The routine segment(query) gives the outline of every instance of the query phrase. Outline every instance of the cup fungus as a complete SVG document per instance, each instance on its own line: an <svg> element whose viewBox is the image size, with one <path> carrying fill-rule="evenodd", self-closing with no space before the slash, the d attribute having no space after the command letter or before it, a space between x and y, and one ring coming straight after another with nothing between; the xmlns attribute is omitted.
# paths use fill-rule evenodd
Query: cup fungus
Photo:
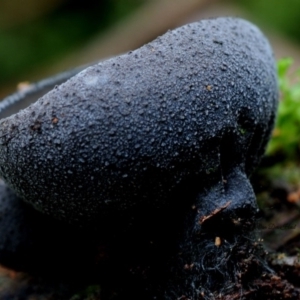
<svg viewBox="0 0 300 300"><path fill-rule="evenodd" d="M222 249L222 241L227 224L252 220L257 208L253 191L248 178L260 160L271 133L277 108L278 94L275 63L270 45L258 28L244 20L232 18L218 18L189 24L168 32L150 43L134 51L90 66L51 90L25 109L9 116L11 109L19 109L18 105L30 97L33 101L46 84L39 84L32 90L20 92L4 101L0 122L0 175L16 194L40 212L75 225L99 227L106 231L121 218L123 226L130 223L132 228L138 224L146 225L141 220L151 212L152 220L163 211L165 224L172 220L172 215L182 216L181 228L174 227L180 234L179 248L189 254L173 262L186 272L191 269L195 270L184 291L186 296L195 299L199 268L190 266L200 264L199 257L203 256L196 237L202 229L215 233L212 244L218 236L218 249ZM177 299L183 291L171 288L172 292L165 294L164 299ZM172 225L159 225L172 231Z"/></svg>

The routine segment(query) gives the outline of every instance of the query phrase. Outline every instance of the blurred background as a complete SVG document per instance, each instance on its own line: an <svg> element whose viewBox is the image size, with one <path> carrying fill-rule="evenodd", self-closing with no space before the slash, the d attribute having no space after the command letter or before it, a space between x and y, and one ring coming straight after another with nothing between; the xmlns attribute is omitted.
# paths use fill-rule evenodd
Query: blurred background
<svg viewBox="0 0 300 300"><path fill-rule="evenodd" d="M87 0L83 1L75 0L0 0L0 98L4 97L15 90L18 83L26 81L35 81L73 67L122 53L137 48L168 30L186 23L209 17L222 16L236 16L245 18L257 24L269 38L274 48L277 58L292 56L297 62L300 55L299 47L300 37L300 0L294 0L187 0Z"/></svg>
<svg viewBox="0 0 300 300"><path fill-rule="evenodd" d="M124 0L9 0L0 0L0 99L14 92L20 82L33 82L69 69L116 55L135 49L152 40L166 31L187 23L210 17L225 16L234 16L244 18L257 24L270 40L277 58L292 57L295 64L287 71L291 61L282 61L279 70L281 98L278 120L266 158L259 173L254 176L253 182L259 205L262 210L262 235L268 248L278 251L284 251L289 255L300 254L300 132L300 71L297 83L289 83L286 73L300 68L300 0ZM2 286L8 285L1 273L15 274L0 268L0 293ZM298 277L294 274L294 282L299 281L300 273ZM292 228L292 230L283 230L279 228Z"/></svg>

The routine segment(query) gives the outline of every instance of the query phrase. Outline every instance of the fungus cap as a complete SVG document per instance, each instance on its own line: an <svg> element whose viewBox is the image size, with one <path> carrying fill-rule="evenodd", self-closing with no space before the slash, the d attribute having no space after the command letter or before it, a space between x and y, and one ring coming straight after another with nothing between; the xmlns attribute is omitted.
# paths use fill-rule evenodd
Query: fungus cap
<svg viewBox="0 0 300 300"><path fill-rule="evenodd" d="M70 221L91 222L106 214L113 216L116 211L126 211L138 206L158 207L179 202L184 206L185 199L169 199L178 189L198 191L209 188L219 181L225 182L236 169L248 186L248 177L259 161L270 135L274 121L278 98L276 71L272 50L267 40L257 27L246 21L234 18L217 18L189 24L168 32L155 40L134 51L99 63L85 69L70 79L54 88L24 110L1 120L0 125L0 175L18 195L42 212ZM238 201L242 205L242 196Z"/></svg>

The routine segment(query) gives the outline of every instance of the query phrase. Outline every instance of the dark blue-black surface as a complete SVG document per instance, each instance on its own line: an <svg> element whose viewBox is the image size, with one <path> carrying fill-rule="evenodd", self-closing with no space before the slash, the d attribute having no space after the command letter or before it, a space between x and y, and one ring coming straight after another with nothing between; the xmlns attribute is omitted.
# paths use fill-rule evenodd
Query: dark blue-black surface
<svg viewBox="0 0 300 300"><path fill-rule="evenodd" d="M34 207L37 211L27 206L3 185L0 211L3 227L0 242L0 262L21 269L40 264L35 261L35 251L48 255L47 247L40 247L38 240L53 227L54 235L43 241L53 246L59 239L62 248L54 247L59 265L71 250L86 268L93 267L93 261L83 253L94 253L96 245L83 236L76 236L78 225L95 238L95 244L109 244L111 257L104 278L114 282L119 271L119 280L132 298L130 285L124 278L133 276L132 286L141 288L142 295L135 299L153 299L150 295L164 295L162 299L176 299L184 294L193 299L197 299L204 277L201 262L205 250L206 240L199 240L199 233L208 232L210 246L214 247L213 238L235 232L234 219L251 228L256 210L255 196L248 178L261 158L273 127L278 99L276 72L272 51L268 42L257 27L243 20L231 18L220 18L189 24L169 32L137 50L87 68L64 83L57 86L29 107L0 121L0 175L16 194ZM1 117L10 109L18 108L22 101L37 94L44 85L36 85L30 93L9 98L10 105L0 112ZM184 266L193 263L195 267L188 275ZM25 233L21 230L9 240L10 233L19 229L24 227ZM68 260L68 268L72 271L73 257ZM76 249L76 242L87 246ZM49 223L38 211L48 215ZM64 236L70 236L70 240L64 243ZM26 265L22 261L22 257L27 257ZM56 267L54 256L52 267ZM150 292L146 298L144 291ZM252 220L248 226L247 219Z"/></svg>
<svg viewBox="0 0 300 300"><path fill-rule="evenodd" d="M129 53L100 63L85 70L51 91L25 110L1 121L0 175L19 195L39 210L70 222L79 221L84 224L94 220L109 211L127 210L136 205L171 205L165 201L169 194L180 184L187 180L197 181L198 189L210 185L207 177L217 173L224 173L224 178L235 166L248 176L257 164L266 144L274 119L278 96L275 67L271 49L266 39L256 27L243 20L227 18L221 18L190 24L169 32L139 49Z"/></svg>

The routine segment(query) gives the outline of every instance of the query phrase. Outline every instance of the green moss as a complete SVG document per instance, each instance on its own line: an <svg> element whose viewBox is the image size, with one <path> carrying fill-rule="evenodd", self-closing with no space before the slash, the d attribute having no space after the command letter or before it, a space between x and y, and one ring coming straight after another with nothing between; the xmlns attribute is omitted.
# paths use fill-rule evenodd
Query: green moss
<svg viewBox="0 0 300 300"><path fill-rule="evenodd" d="M244 135L247 133L247 130L241 127L238 128L240 129L238 129L241 134Z"/></svg>
<svg viewBox="0 0 300 300"><path fill-rule="evenodd" d="M299 180L300 176L300 170L299 166L292 162L287 162L284 164L275 164L274 166L260 170L260 174L265 178L271 179L273 183L274 182L281 183L281 185L289 184L288 185L289 187L296 190L300 188L300 184Z"/></svg>
<svg viewBox="0 0 300 300"><path fill-rule="evenodd" d="M100 295L100 293L101 289L99 285L90 285L84 290L74 295L69 299L72 300L95 300L99 299Z"/></svg>
<svg viewBox="0 0 300 300"><path fill-rule="evenodd" d="M275 128L273 132L271 140L267 148L266 155L268 161L273 162L273 165L260 169L259 174L272 182L277 182L288 186L292 189L299 189L300 167L299 169L300 161L300 70L293 72L289 72L294 61L290 58L285 58L278 61L278 76L280 91L280 100Z"/></svg>
<svg viewBox="0 0 300 300"><path fill-rule="evenodd" d="M280 90L281 95L280 100L276 125L270 142L267 149L267 155L271 156L279 154L283 156L285 161L299 161L300 145L300 72L299 70L291 75L288 75L288 71L293 61L289 58L278 60L278 74Z"/></svg>

